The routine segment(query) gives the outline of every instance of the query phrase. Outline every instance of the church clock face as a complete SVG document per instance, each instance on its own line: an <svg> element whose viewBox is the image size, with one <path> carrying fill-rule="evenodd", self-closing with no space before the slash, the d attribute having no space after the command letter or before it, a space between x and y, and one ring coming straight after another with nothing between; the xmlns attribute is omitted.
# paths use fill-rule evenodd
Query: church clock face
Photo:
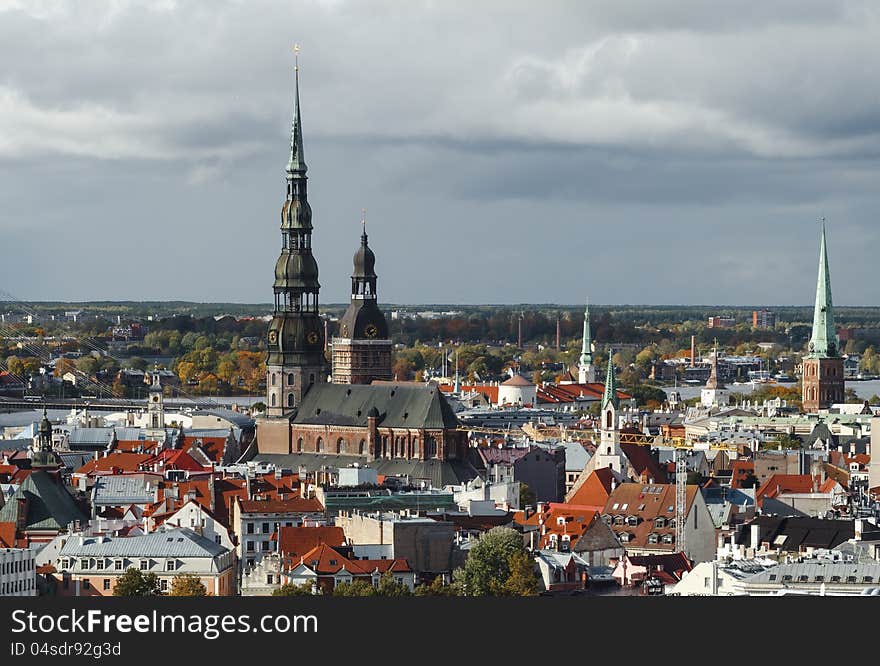
<svg viewBox="0 0 880 666"><path fill-rule="evenodd" d="M268 340L270 344L274 344L276 343L278 338L278 334L276 330L271 330L268 335Z"/></svg>
<svg viewBox="0 0 880 666"><path fill-rule="evenodd" d="M310 331L307 336L307 342L313 345L318 343L319 337L318 333L315 331Z"/></svg>
<svg viewBox="0 0 880 666"><path fill-rule="evenodd" d="M369 338L375 338L378 334L378 328L373 324L368 324L365 329L365 335Z"/></svg>

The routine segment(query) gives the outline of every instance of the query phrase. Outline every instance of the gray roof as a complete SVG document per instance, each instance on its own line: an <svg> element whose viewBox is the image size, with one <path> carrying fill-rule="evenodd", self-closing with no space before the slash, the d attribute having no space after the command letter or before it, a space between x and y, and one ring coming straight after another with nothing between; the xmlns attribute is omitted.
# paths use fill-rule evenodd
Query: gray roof
<svg viewBox="0 0 880 666"><path fill-rule="evenodd" d="M458 427L459 422L447 400L435 385L374 384L370 385L316 384L309 389L299 406L290 418L294 424L310 424L366 427L368 423L368 413L374 406L380 414L379 425L385 427L441 429Z"/></svg>
<svg viewBox="0 0 880 666"><path fill-rule="evenodd" d="M228 549L203 536L199 535L189 528L178 528L169 530L158 531L140 536L121 537L105 536L84 537L82 541L77 537L68 538L60 553L61 556L74 557L128 557L132 558L147 557L163 558L174 557L208 557L213 558L226 552Z"/></svg>
<svg viewBox="0 0 880 666"><path fill-rule="evenodd" d="M196 438L227 438L230 432L230 428L215 428L211 429L185 429L183 434L187 437ZM240 439L241 428L236 427L232 429L233 434L236 439Z"/></svg>
<svg viewBox="0 0 880 666"><path fill-rule="evenodd" d="M864 586L865 585L875 586L880 584L880 563L845 563L816 560L809 562L782 564L755 575L747 579L748 584L798 584L813 584L822 582L833 585L844 584ZM830 581L833 576L839 577L838 581ZM783 579L787 576L792 576L788 581ZM856 580L848 580L854 576ZM808 578L802 580L803 575ZM823 580L816 580L819 576ZM870 577L866 582L865 577Z"/></svg>
<svg viewBox="0 0 880 666"><path fill-rule="evenodd" d="M573 442L565 441L560 443L565 449L565 465L566 471L581 471L585 468L591 457L589 453L580 442L574 441Z"/></svg>
<svg viewBox="0 0 880 666"><path fill-rule="evenodd" d="M26 499L27 512L23 529L34 529L63 530L72 522L85 520L86 516L80 511L73 498L63 485L43 471L38 470L31 473L21 484L15 493L0 510L0 522L18 522L19 517L18 513L20 504L16 499L21 498Z"/></svg>
<svg viewBox="0 0 880 666"><path fill-rule="evenodd" d="M109 444L113 436L113 428L75 428L70 431L68 441L69 445L71 449L96 446L105 447Z"/></svg>
<svg viewBox="0 0 880 666"><path fill-rule="evenodd" d="M387 476L408 476L414 480L427 479L433 488L442 488L448 485L459 485L476 477L478 472L467 462L455 460L443 461L434 459L429 460L382 459L369 461L366 456L305 453L276 454L258 453L252 460L273 464L278 468L296 470L302 465L309 473L326 467L330 469L350 466L353 462L376 470L377 474Z"/></svg>
<svg viewBox="0 0 880 666"><path fill-rule="evenodd" d="M93 504L98 505L107 505L114 506L151 503L155 501L155 492L147 490L147 482L142 476L114 475L97 477L93 491Z"/></svg>
<svg viewBox="0 0 880 666"><path fill-rule="evenodd" d="M247 414L228 409L220 408L214 408L216 409L198 410L192 411L192 416L214 416L232 422L238 427L244 429L252 428L256 425L253 418Z"/></svg>

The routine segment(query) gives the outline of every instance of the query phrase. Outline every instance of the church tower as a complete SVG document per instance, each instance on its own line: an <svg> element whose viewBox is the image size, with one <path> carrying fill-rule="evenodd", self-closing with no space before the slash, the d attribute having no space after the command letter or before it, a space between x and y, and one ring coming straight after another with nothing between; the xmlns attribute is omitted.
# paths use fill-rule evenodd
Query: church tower
<svg viewBox="0 0 880 666"><path fill-rule="evenodd" d="M718 352L716 347L713 353L710 375L706 385L701 391L701 406L707 408L720 407L727 406L729 402L729 394L723 382L719 377L718 366Z"/></svg>
<svg viewBox="0 0 880 666"><path fill-rule="evenodd" d="M57 470L63 467L63 462L54 450L52 438L52 425L48 417L45 406L44 405L43 417L38 426L37 436L34 441L31 453L31 468L34 470L45 470L52 471Z"/></svg>
<svg viewBox="0 0 880 666"><path fill-rule="evenodd" d="M579 384L592 383L596 381L596 372L593 364L592 343L591 338L589 308L588 303L585 308L581 354L579 359L578 374L579 372L578 380Z"/></svg>
<svg viewBox="0 0 880 666"><path fill-rule="evenodd" d="M602 404L599 445L595 453L596 461L594 469L610 467L616 472L626 475L628 468L628 463L620 445L619 411L620 407L619 399L616 387L616 380L613 362L613 350L609 349L609 356L604 395L602 399Z"/></svg>
<svg viewBox="0 0 880 666"><path fill-rule="evenodd" d="M368 384L375 380L391 380L391 354L392 344L389 338L387 321L377 305L377 276L375 272L375 255L368 245L365 217L362 221L363 229L360 246L353 257L354 270L351 279L351 301L340 322L339 335L332 341L332 382L339 384Z"/></svg>
<svg viewBox="0 0 880 666"><path fill-rule="evenodd" d="M844 360L840 352L834 317L829 266L827 255L825 227L823 223L820 241L820 255L812 335L809 343L808 354L803 360L802 387L802 408L805 413L815 413L832 405L844 402Z"/></svg>
<svg viewBox="0 0 880 666"><path fill-rule="evenodd" d="M161 383L158 370L158 366L155 366L151 384L148 391L148 418L149 428L155 430L164 429L165 425L164 404L164 392Z"/></svg>
<svg viewBox="0 0 880 666"><path fill-rule="evenodd" d="M287 192L281 213L282 251L275 268L274 295L274 315L268 329L267 386L267 412L269 416L282 416L284 412L297 406L313 383L326 381L326 362L324 356L324 331L318 310L318 266L312 254L311 237L312 230L311 211L307 198L307 167L304 160L297 65L295 69L295 95L290 147L290 155L286 170Z"/></svg>

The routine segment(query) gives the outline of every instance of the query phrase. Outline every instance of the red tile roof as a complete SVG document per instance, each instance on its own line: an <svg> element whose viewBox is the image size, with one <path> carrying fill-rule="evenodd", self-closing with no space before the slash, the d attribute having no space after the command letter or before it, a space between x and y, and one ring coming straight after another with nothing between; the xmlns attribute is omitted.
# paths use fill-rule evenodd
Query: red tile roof
<svg viewBox="0 0 880 666"><path fill-rule="evenodd" d="M731 462L731 470L732 474L730 483L730 487L734 489L741 489L746 480L754 476L755 466L753 461L737 459Z"/></svg>
<svg viewBox="0 0 880 666"><path fill-rule="evenodd" d="M367 576L378 570L381 574L387 571L403 572L411 570L406 560L397 559L393 560L351 560L341 554L333 548L325 544L320 544L302 556L301 561L319 575L333 575L344 569L354 576Z"/></svg>
<svg viewBox="0 0 880 666"><path fill-rule="evenodd" d="M274 498L260 499L239 499L242 513L310 513L323 512L324 508L320 501L315 498L302 498L297 496L283 499Z"/></svg>
<svg viewBox="0 0 880 666"><path fill-rule="evenodd" d="M675 543L662 543L662 538L665 534L674 537L675 532L674 521L676 517L676 491L675 484L622 483L611 493L602 512L603 516L610 516L612 521L611 528L621 541L623 546L629 548L635 547L674 551ZM687 485L686 517L689 513L700 488L695 485ZM650 543L649 538L652 533L658 534L658 543ZM659 519L663 519L662 528L655 523ZM627 519L636 521L636 525L630 525Z"/></svg>
<svg viewBox="0 0 880 666"><path fill-rule="evenodd" d="M143 463L152 458L150 454L121 452L112 451L105 456L91 460L76 470L76 474L91 475L98 473L120 474L126 472L133 472L138 471Z"/></svg>
<svg viewBox="0 0 880 666"><path fill-rule="evenodd" d="M756 504L761 507L765 498L775 498L779 495L785 493L807 493L818 492L819 479L807 474L799 475L773 474L756 490Z"/></svg>
<svg viewBox="0 0 880 666"><path fill-rule="evenodd" d="M514 521L524 526L539 526L541 530L541 548L549 546L551 541L551 534L555 534L560 540L563 535L569 535L572 544L593 524L599 513L595 507L590 507L564 503L550 503L543 512L535 512L526 519L523 511L514 513Z"/></svg>
<svg viewBox="0 0 880 666"><path fill-rule="evenodd" d="M571 504L594 507L600 512L605 505L614 485L614 471L610 468L600 468L595 470L588 476L584 482L568 500Z"/></svg>
<svg viewBox="0 0 880 666"><path fill-rule="evenodd" d="M323 526L319 527L280 527L279 551L286 557L298 559L320 544L336 547L345 545L345 535L342 528L333 526Z"/></svg>

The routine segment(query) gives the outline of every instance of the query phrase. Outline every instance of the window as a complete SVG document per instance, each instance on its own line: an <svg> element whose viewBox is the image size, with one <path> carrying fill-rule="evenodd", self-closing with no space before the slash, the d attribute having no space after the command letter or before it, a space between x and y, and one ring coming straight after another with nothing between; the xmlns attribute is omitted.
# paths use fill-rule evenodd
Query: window
<svg viewBox="0 0 880 666"><path fill-rule="evenodd" d="M85 570L89 568L89 560L85 558L80 560L80 569Z"/></svg>
<svg viewBox="0 0 880 666"><path fill-rule="evenodd" d="M658 543L659 538L657 534L655 533L650 533L648 537L648 543L654 544Z"/></svg>
<svg viewBox="0 0 880 666"><path fill-rule="evenodd" d="M110 579L103 579L103 590L105 591L110 590Z"/></svg>
<svg viewBox="0 0 880 666"><path fill-rule="evenodd" d="M247 523L246 532L248 534L253 534L254 532L254 523Z"/></svg>
<svg viewBox="0 0 880 666"><path fill-rule="evenodd" d="M324 448L324 445L323 438L319 437L317 441L317 443L316 448L317 452L323 452Z"/></svg>
<svg viewBox="0 0 880 666"><path fill-rule="evenodd" d="M272 574L268 574L266 578L266 581L267 585L272 585L274 581L273 575Z"/></svg>
<svg viewBox="0 0 880 666"><path fill-rule="evenodd" d="M303 447L304 441L302 437L299 437L297 441L297 452L301 452L303 451Z"/></svg>
<svg viewBox="0 0 880 666"><path fill-rule="evenodd" d="M147 570L148 568L148 564L147 560L140 560L139 565L140 570Z"/></svg>
<svg viewBox="0 0 880 666"><path fill-rule="evenodd" d="M287 406L290 407L294 407L295 405L295 397L292 393L288 395L287 402Z"/></svg>
<svg viewBox="0 0 880 666"><path fill-rule="evenodd" d="M114 563L114 569L118 571L123 569L123 561L121 560L115 560Z"/></svg>
<svg viewBox="0 0 880 666"><path fill-rule="evenodd" d="M264 552L269 552L270 542L266 541L263 541L261 545L261 550Z"/></svg>
<svg viewBox="0 0 880 666"><path fill-rule="evenodd" d="M638 517L633 515L634 516L628 516L626 520L627 524L630 526L634 527L638 526L639 522L639 518Z"/></svg>
<svg viewBox="0 0 880 666"><path fill-rule="evenodd" d="M83 589L87 589L86 590L90 589L90 581L88 578L84 578L86 579L83 579Z"/></svg>
<svg viewBox="0 0 880 666"><path fill-rule="evenodd" d="M176 564L174 560L168 560L166 563L166 571L174 571L175 569L175 564Z"/></svg>
<svg viewBox="0 0 880 666"><path fill-rule="evenodd" d="M776 581L777 577L777 575L775 574L770 574L769 576L769 580L772 581Z"/></svg>
<svg viewBox="0 0 880 666"><path fill-rule="evenodd" d="M247 540L246 543L246 548L247 552L252 552L256 551L254 546L255 542L252 540Z"/></svg>
<svg viewBox="0 0 880 666"><path fill-rule="evenodd" d="M820 575L817 575L815 578L815 582L823 582L824 580L824 576Z"/></svg>
<svg viewBox="0 0 880 666"><path fill-rule="evenodd" d="M263 522L262 525L262 533L264 534L268 534L269 532L270 526L269 522Z"/></svg>
<svg viewBox="0 0 880 666"><path fill-rule="evenodd" d="M103 558L99 558L96 562L96 569L99 570L103 570L105 565L105 561Z"/></svg>
<svg viewBox="0 0 880 666"><path fill-rule="evenodd" d="M288 386L293 386L294 384L294 374L289 372L287 382L288 380Z"/></svg>
<svg viewBox="0 0 880 666"><path fill-rule="evenodd" d="M160 581L160 588L162 592L163 592L167 591L168 587L168 581L164 579Z"/></svg>

